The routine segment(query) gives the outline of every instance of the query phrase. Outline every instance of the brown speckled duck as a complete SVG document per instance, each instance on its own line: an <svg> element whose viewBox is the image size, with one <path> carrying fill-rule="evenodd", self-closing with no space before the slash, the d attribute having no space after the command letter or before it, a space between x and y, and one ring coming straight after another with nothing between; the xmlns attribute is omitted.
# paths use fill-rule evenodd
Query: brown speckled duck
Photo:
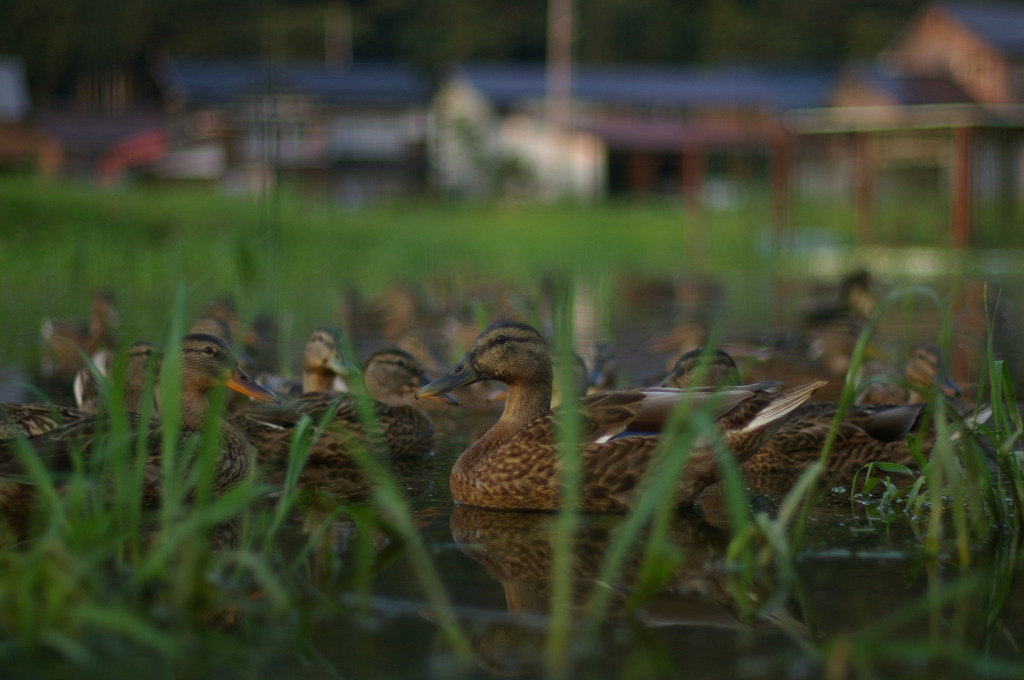
<svg viewBox="0 0 1024 680"><path fill-rule="evenodd" d="M429 416L410 400L421 386L429 382L418 362L408 353L395 348L377 351L366 360L363 375L367 395L371 399L377 425L375 431L368 431L360 417L358 398L355 394L326 391L318 391L306 393L284 405L276 407L255 407L230 416L230 421L244 433L256 447L261 461L283 461L287 457L295 427L303 415L309 415L315 426L330 412L329 424L317 437L307 459L307 465L349 465L351 448L355 446L366 446L392 457L417 456L432 452L434 444L434 426Z"/></svg>
<svg viewBox="0 0 1024 680"><path fill-rule="evenodd" d="M911 466L915 464L907 439L908 434L919 430L926 404L897 405L853 405L846 412L838 425L839 430L825 465L825 475L831 478L848 477L870 462L888 462ZM805 467L819 458L837 411L835 403L814 403L798 408L784 420L764 446L741 466L745 475L752 478L764 476L798 476ZM919 443L923 454L927 456L935 442L934 428L928 427L920 435Z"/></svg>
<svg viewBox="0 0 1024 680"><path fill-rule="evenodd" d="M703 387L726 387L740 384L740 374L737 365L729 354L721 350L707 350L703 348L698 348L682 354L676 362L669 376L660 385L664 387L682 388Z"/></svg>
<svg viewBox="0 0 1024 680"><path fill-rule="evenodd" d="M457 459L450 480L454 501L468 505L506 509L554 510L561 506L560 472L556 412L551 410L552 362L546 341L534 328L518 322L499 322L486 329L476 340L464 358L445 375L420 390L419 396L438 395L485 379L498 380L509 386L503 413L497 423ZM631 508L647 465L661 440L660 428L678 402L687 401L692 408L713 407L718 431L739 461L753 454L771 431L772 425L806 400L821 383L813 382L777 395L755 385L721 390L676 390L665 388L603 392L581 399L581 462L583 478L580 508L585 511L620 512ZM677 482L673 500L676 505L691 503L718 476L714 453L708 445L695 448Z"/></svg>
<svg viewBox="0 0 1024 680"><path fill-rule="evenodd" d="M123 350L124 372L124 406L129 411L140 412L144 393L147 373L151 365L157 377L162 363L162 354L159 348L152 343L145 341L137 341ZM103 379L109 379L114 368L113 363L118 355L105 351L93 356L94 371L87 368L80 369L76 375L73 386L78 409L84 413L95 413L99 410L102 391L96 375Z"/></svg>
<svg viewBox="0 0 1024 680"><path fill-rule="evenodd" d="M851 475L869 462L880 461L911 465L915 463L905 436L920 429L925 403L906 405L852 405L846 412L838 425L839 430L826 464L825 474L830 477ZM780 421L771 435L759 450L740 465L748 480L770 477L796 478L810 462L818 460L838 408L834 401L800 405ZM695 352L681 357L676 370L669 379L675 384L691 385L700 380L702 370L705 378L715 373L730 381L737 376L728 368L732 358L725 352L717 351L712 355L705 371L704 355ZM921 450L927 455L934 443L934 428L926 428L920 439Z"/></svg>
<svg viewBox="0 0 1024 680"><path fill-rule="evenodd" d="M76 408L44 403L28 403L0 402L0 439L9 439L15 437L19 434L26 436L35 436L79 420L90 414Z"/></svg>
<svg viewBox="0 0 1024 680"><path fill-rule="evenodd" d="M35 436L80 420L96 412L99 398L99 389L89 369L82 369L75 380L76 396L80 400L77 408L45 403L23 403L0 402L0 439L12 438L18 435ZM152 344L140 342L128 347L125 357L124 398L125 409L139 412L144 389L148 361L158 355L158 351Z"/></svg>
<svg viewBox="0 0 1024 680"><path fill-rule="evenodd" d="M919 344L912 347L903 367L902 380L895 380L884 375L871 376L863 389L857 395L856 402L860 404L885 404L896 405L925 402L937 388L944 397L954 402L958 400L962 393L960 388L949 376L943 364L941 350L936 346L928 344Z"/></svg>
<svg viewBox="0 0 1024 680"><path fill-rule="evenodd" d="M229 348L218 337L194 332L183 338L181 364L181 399L180 432L182 450L192 450L183 444L201 432L207 420L210 391L222 385L260 401L275 401L277 397L255 382L240 369ZM103 440L108 421L105 417L92 415L65 426L26 440L52 468L68 468L71 464L69 452L72 448L81 449L87 457ZM226 423L221 423L219 457L213 484L214 493L222 492L242 481L250 472L253 455L253 448L238 431ZM19 443L10 439L0 441L0 506L13 511L27 509L32 501L33 487L20 479L20 468L14 449ZM153 419L148 425L141 423L138 414L129 413L129 424L137 437L145 430L150 452L143 474L143 502L146 506L159 504L162 493L162 472L161 451L162 427L159 419Z"/></svg>
<svg viewBox="0 0 1024 680"><path fill-rule="evenodd" d="M46 375L70 382L84 363L83 356L90 356L102 348L114 348L117 344L116 333L122 318L113 294L108 291L101 291L94 296L91 302L89 320L85 322L74 320L46 318L41 325L42 347L41 372Z"/></svg>
<svg viewBox="0 0 1024 680"><path fill-rule="evenodd" d="M305 393L331 391L336 392L347 391L348 387L346 380L351 372L341 353L341 330L329 327L321 327L314 330L304 347L302 362L302 377L300 381L271 376L261 376L260 380L262 384L283 397L296 398Z"/></svg>

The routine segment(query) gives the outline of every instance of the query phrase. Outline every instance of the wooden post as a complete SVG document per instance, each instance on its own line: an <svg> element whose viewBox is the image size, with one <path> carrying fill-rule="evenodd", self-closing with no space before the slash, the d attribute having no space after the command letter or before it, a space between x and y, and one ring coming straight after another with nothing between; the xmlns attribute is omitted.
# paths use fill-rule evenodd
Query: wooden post
<svg viewBox="0 0 1024 680"><path fill-rule="evenodd" d="M699 211L701 206L701 192L705 179L705 150L700 144L693 144L684 149L681 162L681 175L684 204L693 211Z"/></svg>
<svg viewBox="0 0 1024 680"><path fill-rule="evenodd" d="M954 247L961 248L966 247L970 241L972 205L971 201L973 184L972 161L973 132L972 128L960 127L952 130L953 153L952 196L950 230L950 242Z"/></svg>
<svg viewBox="0 0 1024 680"><path fill-rule="evenodd" d="M873 141L869 132L854 132L855 173L855 200L856 222L856 238L859 245L867 244L874 241L875 233L875 162Z"/></svg>
<svg viewBox="0 0 1024 680"><path fill-rule="evenodd" d="M791 176L793 145L791 138L781 134L773 146L771 164L773 221L773 235L775 244L780 246L783 242L783 236L790 225L792 192L791 191Z"/></svg>
<svg viewBox="0 0 1024 680"><path fill-rule="evenodd" d="M652 193L656 183L657 170L654 157L650 153L634 152L628 156L628 174L629 192L634 195L648 195Z"/></svg>

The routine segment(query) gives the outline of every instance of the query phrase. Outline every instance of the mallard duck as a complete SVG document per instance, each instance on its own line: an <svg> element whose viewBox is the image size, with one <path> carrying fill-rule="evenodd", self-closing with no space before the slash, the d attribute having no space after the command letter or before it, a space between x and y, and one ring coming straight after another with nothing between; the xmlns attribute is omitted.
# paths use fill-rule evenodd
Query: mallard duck
<svg viewBox="0 0 1024 680"><path fill-rule="evenodd" d="M128 411L141 412L147 372L152 362L155 375L159 375L162 358L159 348L147 341L137 341L129 346L123 351L124 369L124 406ZM97 377L108 380L114 368L115 353L106 350L102 350L93 356L92 360L95 371L83 367L76 375L73 385L76 403L79 410L85 413L94 413L98 412L101 390Z"/></svg>
<svg viewBox="0 0 1024 680"><path fill-rule="evenodd" d="M772 379L781 380L784 387L800 384L815 379L828 381L828 385L816 393L809 401L833 402L839 399L856 345L862 330L862 324L844 317L835 319L819 329L815 341L802 351L773 348L762 348L746 355L735 355L744 380L750 382ZM874 345L868 344L863 355L868 359L876 359L884 356Z"/></svg>
<svg viewBox="0 0 1024 680"><path fill-rule="evenodd" d="M0 402L0 440L13 438L19 435L30 436L38 435L79 420L90 414L76 408L44 403L26 403Z"/></svg>
<svg viewBox="0 0 1024 680"><path fill-rule="evenodd" d="M698 348L682 354L676 362L669 376L660 385L664 387L682 388L703 387L728 387L740 384L739 370L735 362L729 354L721 350L708 351L703 348Z"/></svg>
<svg viewBox="0 0 1024 680"><path fill-rule="evenodd" d="M839 425L839 431L826 464L825 475L836 476L854 472L869 462L880 461L910 465L914 462L905 436L919 428L925 403L901 406L881 405L854 405L848 409ZM757 480L764 476L786 476L795 478L809 464L818 459L838 408L834 401L800 405L779 422L763 446L740 466L748 480ZM699 356L683 356L677 364L677 370L670 378L677 384L692 384L699 379L702 366ZM731 357L723 351L713 353L712 368L707 371L720 370L727 376ZM934 431L925 431L920 444L926 453L934 443Z"/></svg>
<svg viewBox="0 0 1024 680"><path fill-rule="evenodd" d="M898 406L880 405L855 405L848 408L838 426L838 432L825 465L825 475L832 478L851 475L869 462L888 462L911 466L915 464L907 439L908 433L919 431L925 403ZM809 463L818 460L835 417L838 406L834 403L817 403L803 405L786 417L759 451L742 464L741 469L747 477L756 479L763 476L797 477ZM927 456L935 442L934 428L927 428L921 434L919 443L922 453Z"/></svg>
<svg viewBox="0 0 1024 680"><path fill-rule="evenodd" d="M818 329L826 327L837 319L846 320L855 319L862 324L873 315L877 302L873 289L873 278L867 269L858 269L847 274L840 282L837 301L831 304L823 305L809 311L803 319L803 333L812 334Z"/></svg>
<svg viewBox="0 0 1024 680"><path fill-rule="evenodd" d="M277 401L277 397L254 381L241 369L227 345L216 336L192 333L186 336L182 342L180 434L183 452L194 450L184 445L189 438L199 435L206 424L209 407L208 394L214 389L223 385L259 401ZM48 464L54 467L67 467L71 465L71 450L82 450L87 457L103 440L109 421L103 416L91 415L65 426L26 440ZM253 450L242 434L228 424L221 422L219 459L213 484L213 492L222 492L243 480L251 469ZM129 424L137 437L145 430L150 452L143 476L143 503L148 506L158 504L161 499L162 466L161 455L162 428L159 418L147 424L141 423L139 414L129 413ZM31 505L33 485L21 483L15 448L20 442L8 439L0 443L0 507L12 510L23 510Z"/></svg>
<svg viewBox="0 0 1024 680"><path fill-rule="evenodd" d="M546 342L536 329L519 322L499 322L489 327L477 338L464 358L448 372L419 391L418 396L438 395L483 380L498 380L508 385L508 395L501 418L475 443L460 455L452 470L450 481L454 501L469 505L506 509L556 510L561 504L556 411L551 411L552 363ZM772 424L805 401L823 383L813 382L783 394L766 392L767 385L740 387L723 390L676 390L665 388L603 392L581 399L581 463L583 476L581 510L622 512L634 502L643 473L662 437L657 433L676 404L684 400L692 408L713 407L719 433L740 461L751 455L770 432ZM678 481L673 500L676 505L691 503L717 476L717 463L710 445L695 447ZM648 433L625 436L633 432Z"/></svg>
<svg viewBox="0 0 1024 680"><path fill-rule="evenodd" d="M96 412L99 390L94 381L92 373L87 369L81 371L88 374L88 379L80 375L75 377L76 397L80 397L78 408L45 403L23 403L0 402L0 439L8 439L19 435L36 436L82 419ZM147 364L159 352L151 343L139 342L129 347L125 356L124 405L127 410L136 412L140 411L141 400L144 392Z"/></svg>
<svg viewBox="0 0 1024 680"><path fill-rule="evenodd" d="M350 464L350 454L352 446L366 446L392 457L423 455L432 451L434 444L434 426L429 416L409 400L428 380L415 358L400 349L392 348L378 351L366 359L363 376L367 396L371 399L376 421L376 431L367 431L360 413L359 397L355 394L326 391L308 392L280 407L255 407L230 416L230 421L244 433L256 447L261 460L280 461L287 457L295 427L303 415L308 415L316 426L327 414L331 414L327 428L319 432L307 459L308 465Z"/></svg>
<svg viewBox="0 0 1024 680"><path fill-rule="evenodd" d="M321 327L314 330L304 347L302 363L302 377L301 381L272 376L261 376L260 383L283 397L294 398L306 393L331 391L336 392L347 391L348 387L346 380L351 373L341 354L341 331L335 328Z"/></svg>
<svg viewBox="0 0 1024 680"><path fill-rule="evenodd" d="M91 356L101 348L114 348L117 344L116 333L122 318L112 291L102 291L93 296L90 307L90 319L86 321L46 318L41 325L42 347L41 371L43 375L70 382L80 368L84 365L83 356Z"/></svg>
<svg viewBox="0 0 1024 680"><path fill-rule="evenodd" d="M902 380L894 380L883 375L869 377L868 382L858 394L856 400L858 404L896 405L923 402L927 401L934 390L939 390L944 397L954 402L959 399L962 393L960 388L949 376L943 364L941 350L936 346L928 344L918 344L911 348L903 367Z"/></svg>

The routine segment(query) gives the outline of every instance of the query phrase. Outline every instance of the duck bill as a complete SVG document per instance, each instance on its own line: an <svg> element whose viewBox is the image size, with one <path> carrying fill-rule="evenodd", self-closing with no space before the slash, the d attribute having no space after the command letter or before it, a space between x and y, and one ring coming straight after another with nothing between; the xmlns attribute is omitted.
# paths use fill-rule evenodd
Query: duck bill
<svg viewBox="0 0 1024 680"><path fill-rule="evenodd" d="M937 383L939 389L948 399L957 399L961 397L962 393L960 386L951 379L944 371L938 378Z"/></svg>
<svg viewBox="0 0 1024 680"><path fill-rule="evenodd" d="M459 405L458 400L448 392L425 395L415 394L418 399L421 396L436 402L451 406L455 406ZM418 385L425 386L431 382L430 378L426 374L421 372L418 376Z"/></svg>
<svg viewBox="0 0 1024 680"><path fill-rule="evenodd" d="M460 404L455 397L448 393L440 393L438 394L424 395L416 394L417 398L421 397L440 403L451 406L456 406Z"/></svg>
<svg viewBox="0 0 1024 680"><path fill-rule="evenodd" d="M280 403L280 398L274 393L260 385L251 378L241 368L236 367L226 382L226 386L231 389L255 400L263 402Z"/></svg>
<svg viewBox="0 0 1024 680"><path fill-rule="evenodd" d="M422 387L416 394L416 398L431 397L436 398L440 395L476 382L483 379L465 358L454 367L442 376Z"/></svg>
<svg viewBox="0 0 1024 680"><path fill-rule="evenodd" d="M350 377L350 370L348 366L338 354L334 354L330 358L327 365L328 369L336 375L343 377Z"/></svg>

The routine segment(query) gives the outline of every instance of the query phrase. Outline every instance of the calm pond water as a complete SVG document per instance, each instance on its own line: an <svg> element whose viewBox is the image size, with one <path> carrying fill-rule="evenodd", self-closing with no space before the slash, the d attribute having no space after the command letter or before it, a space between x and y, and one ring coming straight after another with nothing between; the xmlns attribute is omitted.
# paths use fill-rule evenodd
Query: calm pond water
<svg viewBox="0 0 1024 680"><path fill-rule="evenodd" d="M806 539L796 560L796 580L787 589L771 586L748 593L763 600L780 599L772 615L743 622L730 592L723 558L731 535L718 492L711 490L694 512L676 518L668 532L668 543L679 550L680 562L667 582L632 612L622 608L635 585L639 556L627 559L621 579L608 585L599 580L599 570L612 533L624 520L620 516L584 515L577 535L572 594L574 613L582 619L593 591L610 588L612 604L595 636L579 650L569 677L822 678L829 665L812 649L832 649L833 663L854 665L834 677L859 677L869 668L883 677L917 678L966 677L962 668L944 665L940 652L1013 662L1024 671L1017 643L1024 639L1024 604L1016 585L1024 575L1024 558L1017 535L1003 535L987 545L974 546L972 568L963 571L945 557L930 562L922 558L920 537L906 520L880 515L838 490L824 494L812 515ZM432 473L433 483L426 486L419 477L406 478L407 489L424 539L473 650L473 664L461 667L443 637L436 613L424 596L409 553L378 537L375 554L398 550L380 564L365 592L338 592L345 612L317 621L310 640L325 665L286 669L289 677L327 677L329 666L345 677L420 678L543 677L551 578L550 528L555 517L544 513L497 512L452 505L446 476L465 439L454 436L421 471ZM351 573L357 530L348 520L339 522L332 545L349 567L328 577L342 582ZM754 510L772 513L782 497L754 494L750 500ZM311 527L296 522L296 545ZM470 418L485 427L488 416ZM351 616L365 607L369 617Z"/></svg>
<svg viewBox="0 0 1024 680"><path fill-rule="evenodd" d="M592 636L574 632L575 653L568 678L667 678L1024 677L1024 602L1018 586L1024 574L1024 556L1017 535L1004 532L985 545L972 546L972 567L961 570L947 554L930 561L921 552L921 528L901 517L880 513L872 502L852 501L845 490L825 491L814 508L791 582L781 583L765 571L746 595L757 603L773 603L771 615L744 620L731 593L724 555L732 535L719 492L713 488L693 511L676 518L666 532L667 550L679 559L669 579L633 610L624 606L637 585L639 557L628 558L619 580L604 583L598 573L612 535L624 520L617 516L583 516L577 536L572 595L573 616L583 620L595 591L609 597L609 611ZM425 593L412 551L357 510L333 517L325 529L310 510L295 513L280 541L282 559L299 553L313 532L324 531L319 551L305 558L307 578L331 600L289 617L305 626L303 648L280 653L263 651L252 669L222 669L225 676L432 678L543 677L553 556L547 535L554 516L542 513L505 513L453 506L447 478L456 456L497 418L497 408L433 411L441 435L435 456L396 468L422 538L472 650L472 661L463 664L441 629L440 614ZM660 377L677 350L650 351L651 338L665 337L682 322L698 322L727 338L769 337L778 329L791 328L810 301L830 292L780 281L767 286L700 281L631 282L619 291L622 303L612 318L582 314L580 327L611 327L622 384ZM980 282L930 282L950 314L951 371L972 399L986 336ZM942 339L943 315L926 296L909 295L894 304L878 329L882 345L893 348ZM994 341L1020 383L1018 314L1019 282L1007 276L1004 314ZM754 492L749 500L753 510L773 515L782 497ZM365 488L342 477L322 484L332 493L359 495ZM237 625L240 644L252 644L268 631L249 631L244 617ZM379 345L379 336L355 337L361 356ZM126 667L139 670L145 662L134 658Z"/></svg>
<svg viewBox="0 0 1024 680"><path fill-rule="evenodd" d="M676 519L667 536L682 559L668 584L633 612L621 608L632 589L637 563L627 561L621 583L600 583L597 571L620 517L588 516L581 521L574 572L573 604L582 618L594 588L613 591L611 611L590 645L580 649L569 677L811 678L869 676L912 678L963 677L964 665L941 660L943 653L958 661L969 655L1011 664L1010 675L1024 670L1018 644L1024 640L1024 602L1016 585L1024 575L1019 537L1009 534L973 549L971 569L961 570L945 557L930 562L922 557L920 527L875 511L871 503L852 502L844 490L823 494L813 512L796 564L796 581L776 592L751 593L751 597L781 598L773 615L743 624L730 593L723 557L731 535L719 494L712 489L692 515ZM422 593L407 554L398 555L373 576L368 607L374 614L361 626L346 617L319 623L312 642L332 667L352 677L451 677L456 671L469 677L534 677L543 675L547 618L551 588L549 528L554 518L542 513L504 513L452 506L446 477L456 456L494 421L497 411L458 414L434 409L442 440L431 466L433 483L423 486L421 476L406 484L425 541L472 645L474 664L459 668ZM811 301L834 292L779 282L763 290L747 283L682 280L674 282L633 282L619 290L623 302L612 319L596 319L613 328L620 380L634 383L662 375L673 351L652 352L649 340L668 335L680 321L698 321L732 339L794 326ZM949 310L953 374L969 395L976 384L984 338L983 289L977 281L929 281L941 305L918 293L899 298L882 319L876 338L895 353L914 343L941 339L944 310ZM1016 324L1019 281L1010 276L1002 282L1004 310L993 343L1012 360L1020 344ZM754 510L772 514L782 498L755 493L750 501ZM322 673L309 667L308 678Z"/></svg>

